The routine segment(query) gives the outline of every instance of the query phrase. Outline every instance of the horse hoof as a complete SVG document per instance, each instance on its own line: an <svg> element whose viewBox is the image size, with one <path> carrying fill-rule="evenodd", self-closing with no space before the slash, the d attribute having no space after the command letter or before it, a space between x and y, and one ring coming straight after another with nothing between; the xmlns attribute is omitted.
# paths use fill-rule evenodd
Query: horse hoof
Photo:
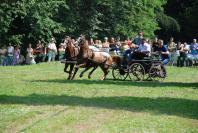
<svg viewBox="0 0 198 133"><path fill-rule="evenodd" d="M68 73L70 72L64 69L65 74L66 73Z"/></svg>
<svg viewBox="0 0 198 133"><path fill-rule="evenodd" d="M101 79L102 81L105 80L105 77L102 77Z"/></svg>
<svg viewBox="0 0 198 133"><path fill-rule="evenodd" d="M88 75L88 79L91 79L91 77L92 76Z"/></svg>
<svg viewBox="0 0 198 133"><path fill-rule="evenodd" d="M79 77L82 78L83 76L81 73Z"/></svg>

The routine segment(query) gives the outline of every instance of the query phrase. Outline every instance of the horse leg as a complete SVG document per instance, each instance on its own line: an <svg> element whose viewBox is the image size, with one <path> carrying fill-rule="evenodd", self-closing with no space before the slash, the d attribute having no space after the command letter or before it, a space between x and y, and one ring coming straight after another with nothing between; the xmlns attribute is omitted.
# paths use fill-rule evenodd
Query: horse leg
<svg viewBox="0 0 198 133"><path fill-rule="evenodd" d="M101 64L100 66L104 74L102 78L101 79L101 80L105 80L106 79L106 75L110 72L108 70L109 68L110 67L104 64Z"/></svg>
<svg viewBox="0 0 198 133"><path fill-rule="evenodd" d="M71 79L72 81L74 79L77 72L78 72L79 68L85 65L86 64L80 64L75 67L74 73Z"/></svg>
<svg viewBox="0 0 198 133"><path fill-rule="evenodd" d="M68 79L69 81L71 78L73 73L71 72L73 72L74 64L70 64L70 69Z"/></svg>
<svg viewBox="0 0 198 133"><path fill-rule="evenodd" d="M91 79L91 76L94 71L98 68L98 65L95 65L91 72L88 74L88 78Z"/></svg>
<svg viewBox="0 0 198 133"><path fill-rule="evenodd" d="M91 68L93 66L88 66L81 72L80 77L83 77L83 74Z"/></svg>
<svg viewBox="0 0 198 133"><path fill-rule="evenodd" d="M65 65L64 72L68 73L67 69L69 65L69 63L65 63Z"/></svg>

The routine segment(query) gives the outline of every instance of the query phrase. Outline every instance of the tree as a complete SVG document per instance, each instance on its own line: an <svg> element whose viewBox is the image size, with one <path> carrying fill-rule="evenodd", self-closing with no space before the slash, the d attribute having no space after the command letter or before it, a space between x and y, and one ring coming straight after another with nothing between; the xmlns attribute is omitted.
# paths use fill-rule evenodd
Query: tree
<svg viewBox="0 0 198 133"><path fill-rule="evenodd" d="M105 36L119 36L123 38L134 36L140 31L143 31L145 35L149 37L154 36L154 31L160 28L158 22L156 18L159 11L163 12L162 4L165 4L165 0L124 0L120 1L110 0L46 0L11 0L9 1L3 0L0 5L0 44L6 44L11 41L13 44L19 43L26 44L29 42L33 42L39 39L41 39L46 42L53 36L54 36L60 40L65 35L72 35L77 36L82 33L90 37L101 38Z"/></svg>
<svg viewBox="0 0 198 133"><path fill-rule="evenodd" d="M197 22L198 24L198 1L196 0L168 0L168 1L164 8L165 8L165 13L170 16L177 20L181 28L180 32L175 35L178 39L178 40L187 41L185 40L192 41L192 39L197 37L198 35L197 31L198 27Z"/></svg>

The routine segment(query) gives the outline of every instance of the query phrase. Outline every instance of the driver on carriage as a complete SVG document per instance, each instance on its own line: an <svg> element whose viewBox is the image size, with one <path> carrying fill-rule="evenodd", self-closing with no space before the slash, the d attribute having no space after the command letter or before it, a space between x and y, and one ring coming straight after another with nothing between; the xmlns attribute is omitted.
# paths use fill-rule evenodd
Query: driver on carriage
<svg viewBox="0 0 198 133"><path fill-rule="evenodd" d="M123 64L121 64L125 67L127 66L127 62L128 62L134 59L139 60L144 59L142 58L150 56L151 50L151 46L145 41L147 40L143 38L140 45L132 45L131 48L125 51L123 57Z"/></svg>

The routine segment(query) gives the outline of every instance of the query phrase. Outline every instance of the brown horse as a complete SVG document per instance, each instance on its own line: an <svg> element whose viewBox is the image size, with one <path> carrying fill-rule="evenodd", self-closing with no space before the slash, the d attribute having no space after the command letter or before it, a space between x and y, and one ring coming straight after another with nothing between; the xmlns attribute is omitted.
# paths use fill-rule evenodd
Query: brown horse
<svg viewBox="0 0 198 133"><path fill-rule="evenodd" d="M78 40L78 44L80 47L80 49L77 60L77 67L76 65L75 70L72 78L73 80L75 76L80 67L85 66L83 67L87 66L85 70L82 72L80 76L82 76L84 72L85 72L91 68L91 67L95 67L94 68L89 74L89 77L91 77L91 74L95 71L98 66L100 66L100 67L104 73L103 78L102 76L101 80L104 80L109 71L108 70L110 66L111 66L113 61L112 60L111 56L107 53L103 52L95 52L89 49L89 45L84 36L81 36Z"/></svg>
<svg viewBox="0 0 198 133"><path fill-rule="evenodd" d="M79 48L73 44L71 39L68 35L65 39L66 46L65 53L65 59L66 57L64 72L69 73L69 77L67 78L70 80L74 78L72 78L73 70L74 66L76 65L77 61L81 61L79 60L77 60L79 52ZM96 65L90 61L86 60L83 61L85 65L82 65L79 67L84 68L86 69L82 71L80 75L80 77L83 77L83 74L88 70L93 67L93 70L89 73L88 78L91 78L91 75L93 72L97 67L97 65ZM67 70L70 65L70 69L68 72Z"/></svg>
<svg viewBox="0 0 198 133"><path fill-rule="evenodd" d="M65 39L66 46L65 53L65 59L66 57L64 72L69 73L68 79L71 79L74 66L75 66L75 63L72 63L77 60L77 56L79 53L79 49L76 47L75 46L72 41L70 37L68 35ZM68 72L67 70L70 65L70 69Z"/></svg>

